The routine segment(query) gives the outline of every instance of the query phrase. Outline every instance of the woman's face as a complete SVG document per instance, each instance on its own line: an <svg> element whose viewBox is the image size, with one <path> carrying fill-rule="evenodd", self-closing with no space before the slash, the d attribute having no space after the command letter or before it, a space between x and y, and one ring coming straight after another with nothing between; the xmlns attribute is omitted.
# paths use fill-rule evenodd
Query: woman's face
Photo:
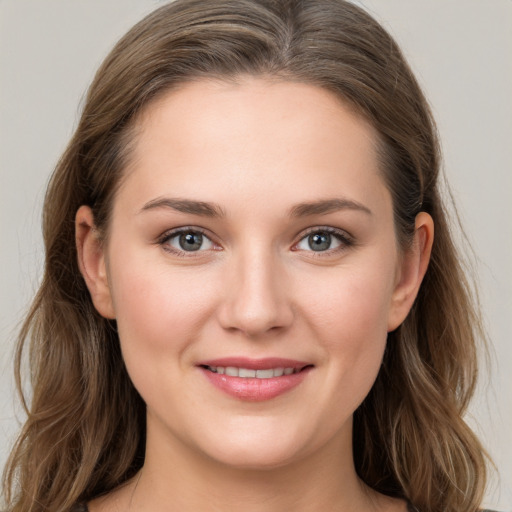
<svg viewBox="0 0 512 512"><path fill-rule="evenodd" d="M169 93L148 107L141 119L131 163L115 199L107 243L98 257L98 285L91 293L100 312L117 320L123 356L131 379L147 405L148 450L196 453L236 467L274 467L327 450L351 451L352 415L369 391L379 371L388 332L399 325L407 313L416 289L411 283L411 261L396 248L391 197L379 173L376 154L376 134L369 125L328 92L310 85L246 78L237 84L201 80ZM102 293L101 278L104 269L109 280Z"/></svg>

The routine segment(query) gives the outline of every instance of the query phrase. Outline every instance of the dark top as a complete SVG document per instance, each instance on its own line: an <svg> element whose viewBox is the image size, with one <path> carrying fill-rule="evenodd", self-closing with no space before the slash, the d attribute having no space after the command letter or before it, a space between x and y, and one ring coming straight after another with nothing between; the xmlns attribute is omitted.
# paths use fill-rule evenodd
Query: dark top
<svg viewBox="0 0 512 512"><path fill-rule="evenodd" d="M70 512L88 512L88 509L87 504L83 503L85 504L77 504L72 508Z"/></svg>

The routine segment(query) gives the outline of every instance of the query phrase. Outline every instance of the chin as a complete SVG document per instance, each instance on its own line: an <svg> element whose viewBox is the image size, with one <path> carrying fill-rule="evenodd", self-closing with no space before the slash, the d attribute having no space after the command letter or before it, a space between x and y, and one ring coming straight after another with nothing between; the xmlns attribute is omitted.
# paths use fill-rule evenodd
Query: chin
<svg viewBox="0 0 512 512"><path fill-rule="evenodd" d="M257 446L252 447L242 444L232 444L223 450L211 450L209 454L212 459L221 464L237 470L256 471L273 470L271 469L279 468L291 463L300 458L295 450L282 447L278 450Z"/></svg>
<svg viewBox="0 0 512 512"><path fill-rule="evenodd" d="M243 470L268 470L281 467L298 461L317 448L318 440L311 439L303 429L296 430L282 425L266 425L260 421L256 421L249 427L229 430L228 435L224 432L215 437L214 432L210 432L203 445L200 449L212 459L224 465Z"/></svg>

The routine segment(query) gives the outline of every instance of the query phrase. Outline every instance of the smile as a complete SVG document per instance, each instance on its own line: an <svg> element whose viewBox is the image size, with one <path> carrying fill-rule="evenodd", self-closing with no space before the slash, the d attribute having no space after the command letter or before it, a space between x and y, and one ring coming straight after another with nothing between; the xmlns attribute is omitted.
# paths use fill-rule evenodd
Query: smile
<svg viewBox="0 0 512 512"><path fill-rule="evenodd" d="M285 375L290 375L294 373L298 373L301 369L291 368L292 367L284 368L282 367L266 369L259 369L257 370L245 368L241 368L230 366L225 367L219 366L207 366L206 368L213 373L222 374L233 377L247 378L268 379Z"/></svg>
<svg viewBox="0 0 512 512"><path fill-rule="evenodd" d="M276 358L269 358L256 360L244 358L227 358L202 362L198 366L210 384L223 393L238 400L259 402L272 399L280 395L287 393L301 384L313 368L313 364L288 359Z"/></svg>

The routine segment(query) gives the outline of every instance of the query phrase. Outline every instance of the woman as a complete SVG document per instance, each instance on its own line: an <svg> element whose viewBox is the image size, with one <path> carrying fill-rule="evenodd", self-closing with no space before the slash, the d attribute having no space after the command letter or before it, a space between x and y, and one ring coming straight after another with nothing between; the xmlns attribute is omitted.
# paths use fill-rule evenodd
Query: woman
<svg viewBox="0 0 512 512"><path fill-rule="evenodd" d="M49 185L44 212L46 267L44 281L20 336L19 360L24 342L30 338L34 392L26 425L12 454L5 484L8 505L12 511L66 510L87 505L90 511L131 510L300 510L477 511L486 481L483 449L462 418L476 381L475 345L481 329L451 240L437 186L439 150L433 121L422 93L394 41L365 11L341 0L281 1L179 0L154 12L130 31L106 58L90 89L79 126Z"/></svg>

